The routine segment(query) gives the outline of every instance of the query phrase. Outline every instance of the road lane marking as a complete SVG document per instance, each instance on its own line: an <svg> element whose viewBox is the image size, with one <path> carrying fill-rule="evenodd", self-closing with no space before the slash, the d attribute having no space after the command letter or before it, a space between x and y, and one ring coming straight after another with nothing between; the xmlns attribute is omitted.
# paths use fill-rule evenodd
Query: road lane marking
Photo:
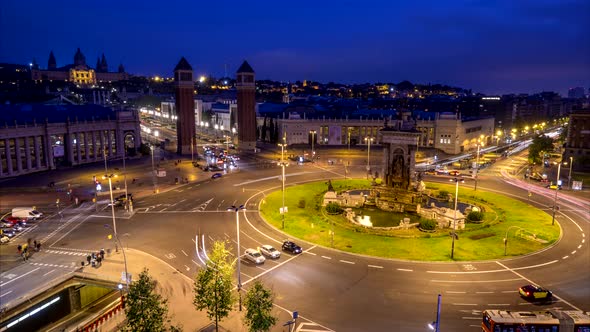
<svg viewBox="0 0 590 332"><path fill-rule="evenodd" d="M315 256L317 256L317 254L312 252L307 251L304 253L309 254Z"/></svg>
<svg viewBox="0 0 590 332"><path fill-rule="evenodd" d="M350 264L354 265L355 263L350 261L342 260L338 260L343 263Z"/></svg>
<svg viewBox="0 0 590 332"><path fill-rule="evenodd" d="M409 272L413 272L413 270L411 269L397 268L396 270L400 271Z"/></svg>
<svg viewBox="0 0 590 332"><path fill-rule="evenodd" d="M186 271L190 271L190 267L186 265L184 265L186 269Z"/></svg>
<svg viewBox="0 0 590 332"><path fill-rule="evenodd" d="M459 306L477 306L477 304L463 303L452 303L452 305ZM481 319L480 317L479 319Z"/></svg>
<svg viewBox="0 0 590 332"><path fill-rule="evenodd" d="M188 254L183 250L180 251L184 254L184 255L188 257Z"/></svg>
<svg viewBox="0 0 590 332"><path fill-rule="evenodd" d="M576 253L576 250L575 250L571 252L572 255Z"/></svg>
<svg viewBox="0 0 590 332"><path fill-rule="evenodd" d="M476 271L426 271L427 273L438 274L478 274L489 273L506 272L506 269L498 269L498 270ZM509 269L511 271L523 270L535 268L544 266L552 264L558 262L558 260L555 260L551 261L535 265L521 267ZM496 263L500 264L500 263L496 261Z"/></svg>
<svg viewBox="0 0 590 332"><path fill-rule="evenodd" d="M578 247L579 250L582 246L581 243Z"/></svg>
<svg viewBox="0 0 590 332"><path fill-rule="evenodd" d="M480 320L483 318L479 317L462 317L462 319L469 320ZM476 325L479 327L482 327L478 325Z"/></svg>
<svg viewBox="0 0 590 332"><path fill-rule="evenodd" d="M507 270L515 274L528 282L532 284L539 284L534 282L515 271L515 269L512 269L510 268L498 261L496 261L497 264L503 267ZM579 311L583 311L582 310L574 305L563 299L553 294L553 297L567 304L575 310Z"/></svg>
<svg viewBox="0 0 590 332"><path fill-rule="evenodd" d="M5 293L0 295L0 298L13 292L12 290L10 291L9 291Z"/></svg>
<svg viewBox="0 0 590 332"><path fill-rule="evenodd" d="M0 283L0 287L5 286L5 285L10 283L23 277L40 269L40 267L37 268L32 270L28 272L23 274L23 275L16 277L6 282L2 283Z"/></svg>
<svg viewBox="0 0 590 332"><path fill-rule="evenodd" d="M463 291L446 291L446 293L451 294L464 294L467 292Z"/></svg>
<svg viewBox="0 0 590 332"><path fill-rule="evenodd" d="M511 304L487 304L490 306L508 306Z"/></svg>
<svg viewBox="0 0 590 332"><path fill-rule="evenodd" d="M325 259L331 260L331 257L325 256L320 256Z"/></svg>
<svg viewBox="0 0 590 332"><path fill-rule="evenodd" d="M562 259L566 259L570 256L568 255L564 256L563 255Z"/></svg>
<svg viewBox="0 0 590 332"><path fill-rule="evenodd" d="M501 293L515 293L519 292L515 290L512 290L508 291L501 291Z"/></svg>
<svg viewBox="0 0 590 332"><path fill-rule="evenodd" d="M490 291L477 291L474 293L479 294L491 294L494 292Z"/></svg>
<svg viewBox="0 0 590 332"><path fill-rule="evenodd" d="M513 279L492 280L438 280L436 279L430 280L431 282L448 283L484 283L505 282L509 282L520 281L523 279L519 278L515 278Z"/></svg>

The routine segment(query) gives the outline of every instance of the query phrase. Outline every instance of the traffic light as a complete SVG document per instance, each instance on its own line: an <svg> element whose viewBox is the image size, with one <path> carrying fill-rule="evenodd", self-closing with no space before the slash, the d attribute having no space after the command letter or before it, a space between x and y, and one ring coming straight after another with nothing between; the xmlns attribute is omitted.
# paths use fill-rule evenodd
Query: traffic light
<svg viewBox="0 0 590 332"><path fill-rule="evenodd" d="M110 234L106 237L110 240L112 239L112 235Z"/></svg>

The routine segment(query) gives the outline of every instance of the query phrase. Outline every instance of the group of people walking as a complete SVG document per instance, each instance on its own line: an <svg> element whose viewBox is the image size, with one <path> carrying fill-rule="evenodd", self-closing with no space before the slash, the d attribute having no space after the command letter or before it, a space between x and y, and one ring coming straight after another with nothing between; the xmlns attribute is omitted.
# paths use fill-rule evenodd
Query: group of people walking
<svg viewBox="0 0 590 332"><path fill-rule="evenodd" d="M33 240L33 242L31 245L31 239L29 238L26 243L22 245L18 245L17 248L18 253L22 256L24 262L28 260L30 255L29 249L31 246L33 251L39 252L41 249L41 242L39 241Z"/></svg>
<svg viewBox="0 0 590 332"><path fill-rule="evenodd" d="M104 259L105 253L105 251L106 250L102 249L98 252L91 252L93 253L87 255L87 259L88 265L90 265L93 267L99 267Z"/></svg>

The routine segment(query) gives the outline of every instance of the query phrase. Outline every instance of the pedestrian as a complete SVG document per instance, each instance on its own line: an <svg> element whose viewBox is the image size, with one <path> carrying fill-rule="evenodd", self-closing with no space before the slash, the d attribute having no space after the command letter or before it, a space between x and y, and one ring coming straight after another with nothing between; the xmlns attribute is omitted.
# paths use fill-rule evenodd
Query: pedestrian
<svg viewBox="0 0 590 332"><path fill-rule="evenodd" d="M106 250L102 249L100 251L100 255L101 259L104 259L105 251Z"/></svg>
<svg viewBox="0 0 590 332"><path fill-rule="evenodd" d="M21 254L22 250L22 245L18 245L17 248L18 253Z"/></svg>
<svg viewBox="0 0 590 332"><path fill-rule="evenodd" d="M36 249L37 247L37 252L40 252L41 248L41 242L39 242L41 241L37 242Z"/></svg>
<svg viewBox="0 0 590 332"><path fill-rule="evenodd" d="M87 258L88 265L90 265L90 263L92 259L91 255L89 254L88 253Z"/></svg>
<svg viewBox="0 0 590 332"><path fill-rule="evenodd" d="M33 247L36 251L37 246L37 242L35 239L33 242Z"/></svg>

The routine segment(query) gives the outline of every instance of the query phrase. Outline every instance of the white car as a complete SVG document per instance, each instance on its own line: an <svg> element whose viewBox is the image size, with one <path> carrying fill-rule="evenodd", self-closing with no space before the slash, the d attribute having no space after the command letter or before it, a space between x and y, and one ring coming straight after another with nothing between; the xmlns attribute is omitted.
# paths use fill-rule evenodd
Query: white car
<svg viewBox="0 0 590 332"><path fill-rule="evenodd" d="M246 249L244 256L246 259L256 264L260 264L264 263L265 259L260 252L255 249L249 248L251 249Z"/></svg>
<svg viewBox="0 0 590 332"><path fill-rule="evenodd" d="M260 249L261 253L266 256L273 259L279 258L281 254L280 252L270 245L263 245Z"/></svg>
<svg viewBox="0 0 590 332"><path fill-rule="evenodd" d="M3 243L8 243L10 241L9 237L2 235L0 238L0 243L5 244Z"/></svg>

